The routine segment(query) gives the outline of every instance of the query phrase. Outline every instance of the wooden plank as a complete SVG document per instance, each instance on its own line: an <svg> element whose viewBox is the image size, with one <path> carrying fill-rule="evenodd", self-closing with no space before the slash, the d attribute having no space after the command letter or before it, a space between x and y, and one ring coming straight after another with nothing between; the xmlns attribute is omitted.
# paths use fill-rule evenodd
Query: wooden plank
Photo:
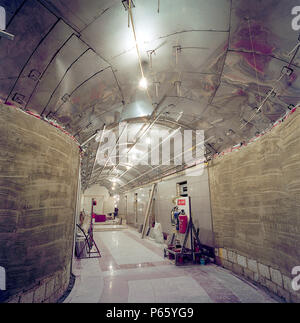
<svg viewBox="0 0 300 323"><path fill-rule="evenodd" d="M144 222L142 230L142 234L141 238L143 239L145 235L146 229L146 225L148 221L151 208L153 200L154 193L156 185L156 183L155 182L152 186L152 187L148 203L144 219Z"/></svg>

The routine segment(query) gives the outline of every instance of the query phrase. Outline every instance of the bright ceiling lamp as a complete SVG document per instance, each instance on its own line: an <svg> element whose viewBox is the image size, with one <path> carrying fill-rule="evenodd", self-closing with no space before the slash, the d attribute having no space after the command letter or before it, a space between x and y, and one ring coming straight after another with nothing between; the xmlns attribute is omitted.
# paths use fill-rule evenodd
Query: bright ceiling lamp
<svg viewBox="0 0 300 323"><path fill-rule="evenodd" d="M139 87L142 89L146 90L148 87L148 83L146 78L144 77L142 77L139 83Z"/></svg>

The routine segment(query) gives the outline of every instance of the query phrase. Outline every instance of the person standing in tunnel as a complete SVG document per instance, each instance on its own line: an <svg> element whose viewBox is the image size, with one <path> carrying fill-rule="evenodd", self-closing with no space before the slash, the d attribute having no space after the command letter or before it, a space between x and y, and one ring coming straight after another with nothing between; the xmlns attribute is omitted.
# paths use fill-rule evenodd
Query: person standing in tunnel
<svg viewBox="0 0 300 323"><path fill-rule="evenodd" d="M114 214L113 212L114 218L115 221L115 217L119 216L118 215L118 208L114 208Z"/></svg>

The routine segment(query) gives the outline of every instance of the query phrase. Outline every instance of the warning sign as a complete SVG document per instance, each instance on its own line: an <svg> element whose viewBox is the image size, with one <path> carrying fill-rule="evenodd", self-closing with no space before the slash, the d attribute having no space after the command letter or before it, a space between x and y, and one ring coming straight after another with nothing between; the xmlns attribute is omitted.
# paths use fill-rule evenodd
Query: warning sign
<svg viewBox="0 0 300 323"><path fill-rule="evenodd" d="M183 206L187 205L186 204L186 200L184 199L178 199L177 204Z"/></svg>

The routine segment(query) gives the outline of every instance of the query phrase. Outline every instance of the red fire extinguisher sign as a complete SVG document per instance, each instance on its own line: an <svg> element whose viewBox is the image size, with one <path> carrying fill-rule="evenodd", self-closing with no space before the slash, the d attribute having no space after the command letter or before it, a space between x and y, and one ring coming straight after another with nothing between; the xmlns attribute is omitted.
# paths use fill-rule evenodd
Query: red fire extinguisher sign
<svg viewBox="0 0 300 323"><path fill-rule="evenodd" d="M186 204L186 203L185 199L179 199L177 203L178 205L185 206Z"/></svg>

